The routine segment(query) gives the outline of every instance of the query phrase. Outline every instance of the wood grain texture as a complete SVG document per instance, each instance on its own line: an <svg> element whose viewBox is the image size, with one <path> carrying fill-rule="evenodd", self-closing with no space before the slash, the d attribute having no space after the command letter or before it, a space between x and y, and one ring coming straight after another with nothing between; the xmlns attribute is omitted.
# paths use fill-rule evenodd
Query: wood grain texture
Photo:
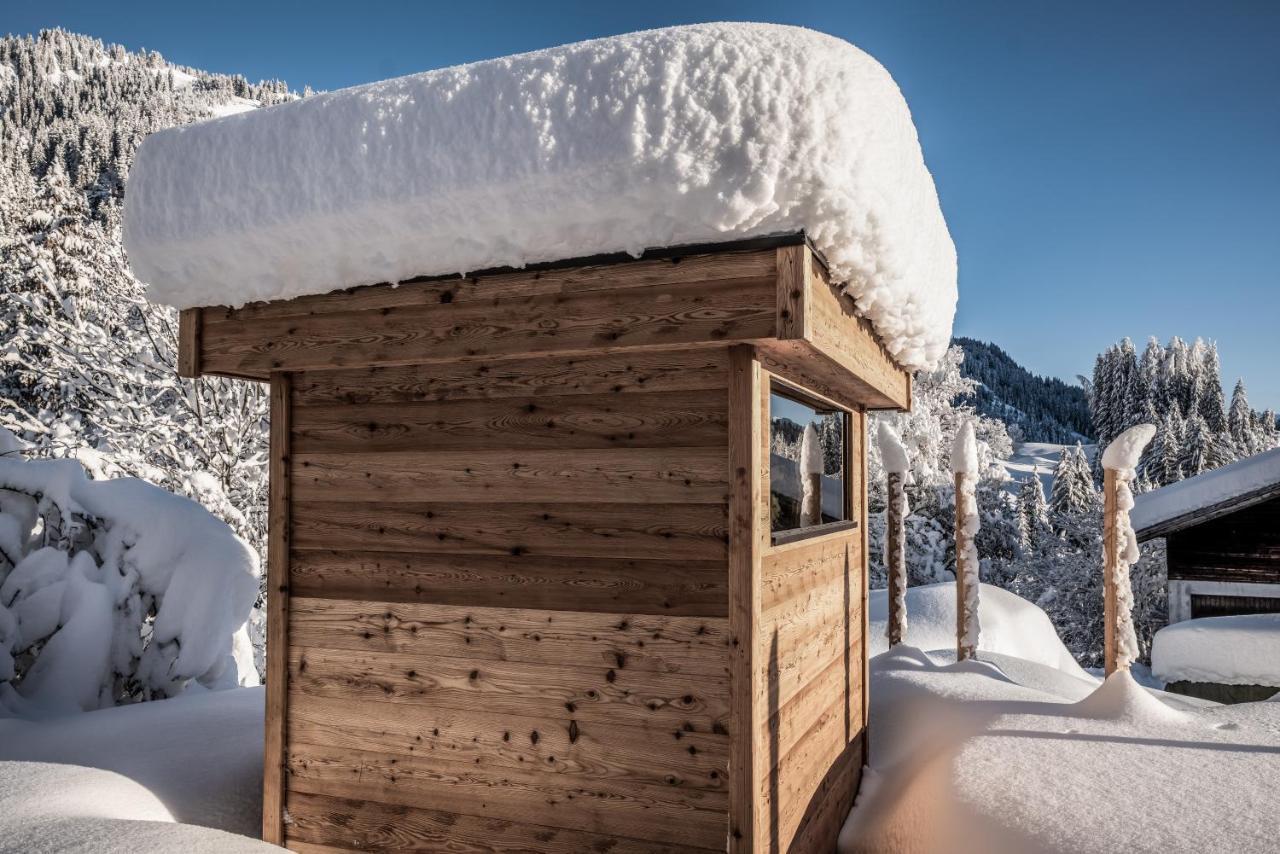
<svg viewBox="0 0 1280 854"><path fill-rule="evenodd" d="M294 498L300 502L329 501L385 503L443 502L485 504L521 502L534 495L543 504L594 502L630 504L725 504L727 500L727 468L723 447L665 448L559 449L512 448L504 450L315 454L296 452L292 455L291 479Z"/></svg>
<svg viewBox="0 0 1280 854"><path fill-rule="evenodd" d="M289 723L290 743L346 746L354 749L410 756L431 756L468 764L498 774L504 769L536 770L573 785L589 785L593 780L606 779L616 783L636 782L648 786L717 790L726 790L729 734L665 728L657 725L629 725L582 720L566 708L555 718L386 704L295 695Z"/></svg>
<svg viewBox="0 0 1280 854"><path fill-rule="evenodd" d="M579 611L613 614L664 614L678 616L727 617L727 571L723 560L584 558L565 558L528 555L461 555L371 551L295 550L290 563L292 589L295 595L326 598Z"/></svg>
<svg viewBox="0 0 1280 854"><path fill-rule="evenodd" d="M724 390L728 363L727 348L694 348L664 351L643 351L621 354L592 354L586 357L539 356L492 361L435 363L420 365L309 371L299 375L293 387L294 404L300 411L312 407L516 399L522 402L582 395L609 397L631 394Z"/></svg>
<svg viewBox="0 0 1280 854"><path fill-rule="evenodd" d="M705 674L722 678L727 677L729 639L726 619L605 614L513 608L480 608L468 606L300 598L294 595L290 617L291 643L302 648L320 647L368 652L392 652L424 657L465 657L470 659L604 668L615 673L627 669L665 673Z"/></svg>
<svg viewBox="0 0 1280 854"><path fill-rule="evenodd" d="M667 560L723 560L726 554L726 512L723 506L682 504L666 505L501 503L488 504L480 511L471 506L449 503L294 502L294 549L401 551L423 554L473 554L556 555L566 557L637 557Z"/></svg>
<svg viewBox="0 0 1280 854"><path fill-rule="evenodd" d="M777 308L776 337L780 339L808 339L810 334L810 307L813 297L809 291L813 278L811 274L812 252L806 243L800 245L777 248Z"/></svg>
<svg viewBox="0 0 1280 854"><path fill-rule="evenodd" d="M595 779L586 784L533 769L504 769L495 773L469 762L460 762L429 755L390 754L326 745L290 744L289 767L292 790L342 797L362 797L380 802L408 806L430 805L453 813L633 837L668 843L690 843L703 848L723 840L724 793L715 791L686 789Z"/></svg>
<svg viewBox="0 0 1280 854"><path fill-rule="evenodd" d="M296 408L294 443L298 453L362 453L424 450L451 451L611 449L615 448L724 447L727 434L727 414L721 394L698 390L635 394L521 395L497 399L461 399L442 401L311 406Z"/></svg>
<svg viewBox="0 0 1280 854"><path fill-rule="evenodd" d="M775 279L765 277L657 285L587 293L522 296L496 292L490 299L348 311L245 321L206 323L202 358L208 370L246 373L323 368L382 366L548 353L579 353L725 342L771 336L775 319Z"/></svg>
<svg viewBox="0 0 1280 854"><path fill-rule="evenodd" d="M1280 496L1264 502L1248 506L1170 534L1167 540L1168 578L1173 579L1280 584Z"/></svg>
<svg viewBox="0 0 1280 854"><path fill-rule="evenodd" d="M311 697L356 700L430 708L544 717L562 715L571 703L579 720L642 725L657 724L674 730L689 725L699 732L712 732L728 724L728 680L700 674L695 680L686 675L606 667L568 666L496 661L479 657L435 658L427 660L415 655L309 648L290 651L290 690Z"/></svg>
<svg viewBox="0 0 1280 854"><path fill-rule="evenodd" d="M528 854L531 850L548 854L582 854L586 852L607 852L611 854L687 854L714 849L699 849L683 844L668 844L572 829L447 812L422 805L412 806L293 792L288 801L293 822L290 827L290 847L301 852L329 850L387 851L447 851L459 854ZM322 848L307 848L318 843Z"/></svg>
<svg viewBox="0 0 1280 854"><path fill-rule="evenodd" d="M284 843L283 809L285 790L284 767L286 743L289 590L289 564L291 533L290 452L290 377L286 374L274 374L271 379L270 396L268 547L265 729L264 734L263 839L274 844Z"/></svg>
<svg viewBox="0 0 1280 854"><path fill-rule="evenodd" d="M179 312L179 327L177 357L177 372L180 377L189 378L198 378L201 374L202 318L203 309L199 308L188 308Z"/></svg>
<svg viewBox="0 0 1280 854"><path fill-rule="evenodd" d="M731 484L729 508L729 600L731 720L730 731L736 735L730 758L729 852L749 852L759 850L761 828L753 784L756 774L761 716L756 700L754 659L756 626L760 610L760 555L768 530L761 526L761 506L767 503L767 482L761 482L761 472L768 472L762 453L767 427L767 391L762 380L760 366L753 349L741 346L731 349L728 394L730 429L728 449Z"/></svg>
<svg viewBox="0 0 1280 854"><path fill-rule="evenodd" d="M563 298L629 289L731 279L773 278L775 274L775 248L708 253L607 264L587 264L579 266L454 277L428 277L405 280L397 285L379 284L277 301L251 303L239 308L209 307L210 323L241 323L288 318L298 319L350 312L473 303L491 304L496 299L523 299L546 296Z"/></svg>

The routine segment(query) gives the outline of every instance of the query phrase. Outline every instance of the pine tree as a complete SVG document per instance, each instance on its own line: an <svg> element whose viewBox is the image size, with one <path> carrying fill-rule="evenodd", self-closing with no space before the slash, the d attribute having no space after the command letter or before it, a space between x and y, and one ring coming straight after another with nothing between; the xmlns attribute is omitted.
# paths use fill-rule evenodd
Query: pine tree
<svg viewBox="0 0 1280 854"><path fill-rule="evenodd" d="M1252 410L1248 402L1247 393L1243 379L1238 378L1233 391L1228 416L1228 430L1238 456L1251 456L1255 451L1255 436Z"/></svg>
<svg viewBox="0 0 1280 854"><path fill-rule="evenodd" d="M1181 459L1185 429L1185 425L1176 407L1172 407L1168 412L1159 436L1161 446L1160 469L1160 485L1168 485L1184 479Z"/></svg>
<svg viewBox="0 0 1280 854"><path fill-rule="evenodd" d="M1036 466L1031 477L1022 483L1018 496L1018 526L1019 546L1024 553L1028 553L1042 544L1050 528L1049 517L1049 509L1041 484L1039 470Z"/></svg>
<svg viewBox="0 0 1280 854"><path fill-rule="evenodd" d="M1211 342L1203 347L1200 377L1201 385L1198 411L1204 419L1210 432L1216 436L1226 433L1228 428L1221 378L1220 361L1216 343Z"/></svg>
<svg viewBox="0 0 1280 854"><path fill-rule="evenodd" d="M1069 515L1082 512L1089 507L1094 493L1093 479L1088 460L1081 446L1078 442L1074 449L1064 449L1056 466L1050 504L1055 515Z"/></svg>
<svg viewBox="0 0 1280 854"><path fill-rule="evenodd" d="M1179 465L1184 477L1193 477L1211 468L1211 462L1213 455L1211 435L1203 418L1198 412L1194 412L1186 422L1185 435L1179 457Z"/></svg>

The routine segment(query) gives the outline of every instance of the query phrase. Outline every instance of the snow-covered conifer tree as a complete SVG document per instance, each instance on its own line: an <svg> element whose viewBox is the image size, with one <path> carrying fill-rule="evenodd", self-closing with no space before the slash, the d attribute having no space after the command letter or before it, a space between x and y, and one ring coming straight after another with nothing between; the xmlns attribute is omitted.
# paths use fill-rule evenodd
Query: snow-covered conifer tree
<svg viewBox="0 0 1280 854"><path fill-rule="evenodd" d="M1242 378L1238 378L1233 391L1228 416L1228 428L1231 439L1239 456L1249 456L1255 452L1256 441L1253 413L1248 401L1246 388Z"/></svg>

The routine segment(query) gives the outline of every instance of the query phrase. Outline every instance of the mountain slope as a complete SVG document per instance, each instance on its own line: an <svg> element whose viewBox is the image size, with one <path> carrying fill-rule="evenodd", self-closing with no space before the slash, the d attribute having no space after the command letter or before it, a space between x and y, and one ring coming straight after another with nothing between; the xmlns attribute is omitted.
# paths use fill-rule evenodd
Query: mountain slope
<svg viewBox="0 0 1280 854"><path fill-rule="evenodd" d="M965 359L961 367L962 374L980 383L971 403L980 413L1002 420L1007 425L1021 430L1025 441L1067 444L1078 441L1089 442L1092 429L1087 399L1084 390L1053 378L1044 377L1031 373L995 344L957 336L952 343L964 349Z"/></svg>

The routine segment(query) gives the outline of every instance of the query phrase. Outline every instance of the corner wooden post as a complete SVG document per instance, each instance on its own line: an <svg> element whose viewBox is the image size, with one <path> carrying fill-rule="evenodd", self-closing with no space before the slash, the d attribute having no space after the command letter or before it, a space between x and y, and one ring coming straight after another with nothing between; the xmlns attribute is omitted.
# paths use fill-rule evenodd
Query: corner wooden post
<svg viewBox="0 0 1280 854"><path fill-rule="evenodd" d="M179 316L179 328L177 358L177 374L185 378L198 378L201 374L201 361L200 357L201 345L202 317L203 309L197 307L181 310Z"/></svg>
<svg viewBox="0 0 1280 854"><path fill-rule="evenodd" d="M286 373L272 373L270 381L270 422L268 567L267 572L266 681L263 800L263 840L283 847L285 841L285 814L286 716L288 665L289 563L290 535L290 480L291 376Z"/></svg>
<svg viewBox="0 0 1280 854"><path fill-rule="evenodd" d="M767 416L767 390L754 349L746 344L730 348L728 403L729 415L728 455L730 478L729 545L730 717L731 751L729 759L729 825L728 850L737 854L766 850L765 824L756 814L757 761L768 757L755 658L758 624L761 611L761 555L768 535L767 502L762 477L767 477L768 461L762 455Z"/></svg>
<svg viewBox="0 0 1280 854"><path fill-rule="evenodd" d="M1115 576L1119 559L1119 539L1115 523L1118 500L1117 471L1104 468L1104 655L1105 675L1111 675L1117 668L1117 636L1118 606Z"/></svg>
<svg viewBox="0 0 1280 854"><path fill-rule="evenodd" d="M907 584L905 560L905 487L903 473L889 472L888 477L887 533L886 551L888 576L888 643L891 647L903 642L906 624L905 592Z"/></svg>
<svg viewBox="0 0 1280 854"><path fill-rule="evenodd" d="M976 558L976 549L973 543L973 535L962 522L976 510L973 488L974 474L962 471L955 474L955 507L956 523L955 527L957 619L957 660L961 661L977 657L977 638L968 638L969 621L978 619L976 613L970 613L971 608L976 610L976 590L971 590L968 577L971 569L976 577L977 565L972 565Z"/></svg>

